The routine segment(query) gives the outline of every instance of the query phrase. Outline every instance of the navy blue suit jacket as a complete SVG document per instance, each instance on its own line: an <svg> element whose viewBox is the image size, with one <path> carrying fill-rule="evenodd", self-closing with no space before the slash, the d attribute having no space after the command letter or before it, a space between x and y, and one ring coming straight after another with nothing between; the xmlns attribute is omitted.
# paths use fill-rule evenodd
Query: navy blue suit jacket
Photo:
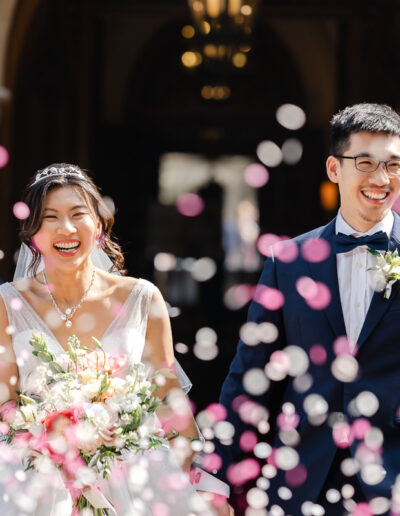
<svg viewBox="0 0 400 516"><path fill-rule="evenodd" d="M284 509L285 513L294 516L301 514L301 504L306 500L316 502L337 450L328 421L318 426L310 424L303 403L306 396L314 392L322 395L329 404L329 412L342 413L350 425L354 418L349 409L349 403L362 391L372 391L379 399L379 410L368 419L372 425L380 428L384 435L383 452L383 466L386 471L385 479L377 485L369 485L358 479L367 499L377 496L391 497L391 488L400 469L400 419L396 411L400 405L400 303L399 282L395 283L389 300L384 299L382 292L375 292L358 340L356 358L359 365L359 374L354 381L344 383L336 379L331 371L331 365L336 356L333 349L333 342L337 337L346 335L337 278L336 256L332 254L324 261L317 263L306 262L300 255L294 262L284 263L276 259L267 259L259 284L279 289L284 294L285 302L281 309L271 312L253 300L249 309L248 321L259 323L269 321L276 325L280 333L275 343L250 346L240 341L228 375L223 385L220 401L228 410L228 419L235 427L235 439L232 446L217 446L226 467L242 460L248 455L241 451L238 441L243 431L249 428L232 408L232 401L239 395L248 395L242 385L243 374L251 368L264 368L272 353L289 345L301 346L307 354L313 345L320 344L326 349L327 359L323 365L315 365L310 361L308 372L313 378L312 386L304 393L297 391L293 385L294 377L287 377L284 381L272 382L265 394L252 398L271 412L271 431L267 437L274 448L282 446L278 434L275 417L284 402L291 402L300 416L299 427L300 441L296 448L300 457L300 462L307 468L307 480L301 486L292 488L293 497L285 502L277 494L278 487L286 485L284 471L280 470L267 491L271 505L277 504ZM307 276L324 283L329 287L331 294L330 304L323 310L312 310L295 289L297 278ZM329 224L293 239L300 246L309 238L324 238L329 242L335 232L335 219ZM389 249L400 248L400 217L394 214L394 225L389 243ZM350 447L350 453L354 456L358 440Z"/></svg>

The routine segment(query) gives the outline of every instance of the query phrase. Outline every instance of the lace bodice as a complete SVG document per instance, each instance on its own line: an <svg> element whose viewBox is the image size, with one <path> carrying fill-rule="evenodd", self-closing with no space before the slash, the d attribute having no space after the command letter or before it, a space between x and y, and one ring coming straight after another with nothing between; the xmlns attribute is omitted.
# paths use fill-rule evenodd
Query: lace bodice
<svg viewBox="0 0 400 516"><path fill-rule="evenodd" d="M129 357L126 367L128 371L131 364L141 360L144 347L148 316L153 293L156 287L151 283L143 279L139 279L115 317L105 332L103 336L94 335L101 341L106 352L113 354L124 353ZM51 330L43 320L15 287L8 282L0 286L0 295L4 302L7 311L9 324L12 328L12 342L18 365L21 389L32 370L38 365L37 359L32 355L29 340L33 333L42 333L49 348L54 354L62 353L63 349Z"/></svg>

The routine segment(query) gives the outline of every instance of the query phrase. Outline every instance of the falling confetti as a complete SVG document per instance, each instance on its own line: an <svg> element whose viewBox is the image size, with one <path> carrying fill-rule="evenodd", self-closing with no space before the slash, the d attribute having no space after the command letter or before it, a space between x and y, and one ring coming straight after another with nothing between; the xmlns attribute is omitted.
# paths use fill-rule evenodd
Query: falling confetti
<svg viewBox="0 0 400 516"><path fill-rule="evenodd" d="M281 149L279 148L277 144L271 141L262 141L257 147L257 155L259 159L262 163L268 167L276 167L281 164L283 157Z"/></svg>
<svg viewBox="0 0 400 516"><path fill-rule="evenodd" d="M195 217L199 215L204 209L204 203L200 196L196 194L190 193L186 193L181 195L176 204L178 212L185 216L190 217Z"/></svg>
<svg viewBox="0 0 400 516"><path fill-rule="evenodd" d="M297 130L301 128L305 124L306 120L306 115L304 111L300 107L293 104L283 104L277 109L276 116L277 120L281 125L287 129L292 130Z"/></svg>
<svg viewBox="0 0 400 516"><path fill-rule="evenodd" d="M284 142L282 146L283 162L288 165L294 165L298 163L301 159L303 154L303 146L299 139L291 138Z"/></svg>
<svg viewBox="0 0 400 516"><path fill-rule="evenodd" d="M268 171L265 166L257 163L250 164L245 170L245 180L248 185L254 188L260 188L264 186L268 183L269 177Z"/></svg>
<svg viewBox="0 0 400 516"><path fill-rule="evenodd" d="M212 258L207 257L203 257L195 261L190 271L193 278L194 279L199 282L204 282L209 280L216 274L217 270L217 266L215 262Z"/></svg>
<svg viewBox="0 0 400 516"><path fill-rule="evenodd" d="M316 263L321 262L327 259L330 253L330 245L325 239L317 238L313 238L305 241L302 245L301 249L301 253L304 259L312 263Z"/></svg>
<svg viewBox="0 0 400 516"><path fill-rule="evenodd" d="M268 257L272 257L273 255L273 246L280 241L280 237L274 234L264 234L259 237L259 238L257 242L257 247L259 252L265 256Z"/></svg>
<svg viewBox="0 0 400 516"><path fill-rule="evenodd" d="M24 220L28 218L30 214L30 210L28 206L23 202L19 202L15 203L13 207L13 213L15 217L21 220Z"/></svg>
<svg viewBox="0 0 400 516"><path fill-rule="evenodd" d="M9 160L9 154L6 148L5 147L0 145L0 168L2 168L6 166Z"/></svg>
<svg viewBox="0 0 400 516"><path fill-rule="evenodd" d="M269 310L276 310L280 309L284 305L285 299L283 294L277 289L265 286L266 285L258 285L255 292L254 296L254 300Z"/></svg>

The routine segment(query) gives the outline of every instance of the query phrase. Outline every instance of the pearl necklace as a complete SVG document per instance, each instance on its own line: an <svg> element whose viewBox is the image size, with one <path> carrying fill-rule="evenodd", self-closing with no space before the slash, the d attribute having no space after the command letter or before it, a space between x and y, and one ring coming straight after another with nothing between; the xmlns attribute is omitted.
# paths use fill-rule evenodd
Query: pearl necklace
<svg viewBox="0 0 400 516"><path fill-rule="evenodd" d="M55 308L61 319L61 320L65 321L65 325L68 329L73 325L71 320L74 315L81 305L87 296L93 285L95 277L95 269L93 269L92 277L90 284L88 288L84 293L78 304L71 307L67 307L64 312L60 309L49 287L48 286L48 282L44 270L43 271L43 275L46 286L46 290L47 290L50 296L52 302Z"/></svg>

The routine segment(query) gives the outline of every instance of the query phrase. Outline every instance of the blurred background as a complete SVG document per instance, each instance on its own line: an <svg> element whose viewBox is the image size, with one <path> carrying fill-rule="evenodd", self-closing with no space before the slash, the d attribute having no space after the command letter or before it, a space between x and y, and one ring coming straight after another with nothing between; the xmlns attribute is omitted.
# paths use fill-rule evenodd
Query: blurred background
<svg viewBox="0 0 400 516"><path fill-rule="evenodd" d="M18 244L18 220L12 210L31 174L53 162L73 162L89 170L116 214L115 232L124 250L129 274L156 282L169 304L177 357L195 384L191 396L199 409L216 399L235 350L241 325L245 322L248 302L261 271L263 246L278 236L293 236L326 222L336 214L338 203L336 187L326 181L324 162L328 151L330 116L340 108L362 101L383 102L400 108L400 0L0 0L0 281L11 281Z"/></svg>

